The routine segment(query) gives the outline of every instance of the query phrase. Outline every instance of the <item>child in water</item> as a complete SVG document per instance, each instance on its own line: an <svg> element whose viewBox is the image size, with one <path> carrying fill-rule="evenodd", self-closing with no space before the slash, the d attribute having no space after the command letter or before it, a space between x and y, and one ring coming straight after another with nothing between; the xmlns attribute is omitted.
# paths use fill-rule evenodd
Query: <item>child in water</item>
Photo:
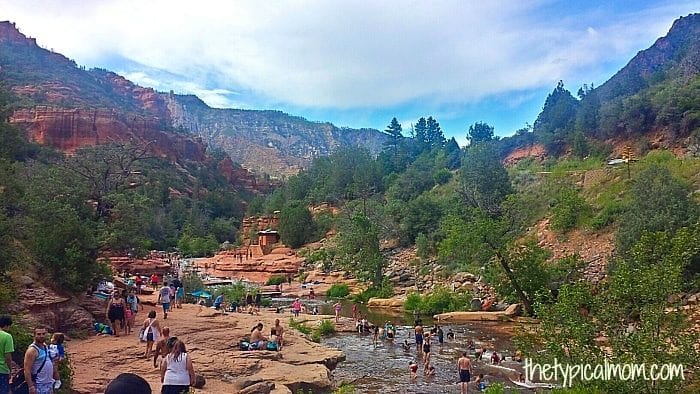
<svg viewBox="0 0 700 394"><path fill-rule="evenodd" d="M402 345L404 351L407 352L410 350L410 346L408 342L408 339L405 339Z"/></svg>
<svg viewBox="0 0 700 394"><path fill-rule="evenodd" d="M417 376L418 365L415 360L413 360L409 362L410 379L413 380L414 380L418 377Z"/></svg>
<svg viewBox="0 0 700 394"><path fill-rule="evenodd" d="M51 339L51 343L48 347L48 353L51 360L53 364L53 369L54 389L57 390L61 387L62 383L60 379L59 370L59 366L61 362L65 359L65 350L63 345L65 338L64 333L57 332L52 335Z"/></svg>

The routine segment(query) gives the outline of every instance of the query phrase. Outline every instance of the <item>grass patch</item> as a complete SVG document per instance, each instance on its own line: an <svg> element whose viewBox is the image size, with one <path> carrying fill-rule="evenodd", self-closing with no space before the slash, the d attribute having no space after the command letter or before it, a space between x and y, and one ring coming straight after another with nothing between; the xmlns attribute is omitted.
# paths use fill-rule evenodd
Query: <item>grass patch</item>
<svg viewBox="0 0 700 394"><path fill-rule="evenodd" d="M321 336L328 336L336 333L336 329L335 326L331 320L323 319L320 323L317 329L317 330Z"/></svg>
<svg viewBox="0 0 700 394"><path fill-rule="evenodd" d="M294 329L304 334L309 335L312 331L312 329L306 325L306 323L298 321L293 318L290 318L290 320L289 324L290 328Z"/></svg>
<svg viewBox="0 0 700 394"><path fill-rule="evenodd" d="M353 384L346 382L342 382L333 392L333 394L354 394L358 391L357 390Z"/></svg>

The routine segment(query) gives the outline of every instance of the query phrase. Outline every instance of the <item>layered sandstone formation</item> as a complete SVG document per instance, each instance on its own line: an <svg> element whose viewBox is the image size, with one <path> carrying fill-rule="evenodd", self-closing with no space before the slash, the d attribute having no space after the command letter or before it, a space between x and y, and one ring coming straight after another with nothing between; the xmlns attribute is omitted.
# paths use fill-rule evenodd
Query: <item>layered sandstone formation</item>
<svg viewBox="0 0 700 394"><path fill-rule="evenodd" d="M154 117L128 116L121 114L114 110L94 109L67 109L45 106L39 106L32 109L16 110L9 121L24 128L31 140L44 145L49 145L66 152L73 152L82 147L118 142L132 142L138 145L147 146L151 152L172 162L182 160L201 161L205 159L206 148L202 142L188 137L162 131L162 121Z"/></svg>
<svg viewBox="0 0 700 394"><path fill-rule="evenodd" d="M296 276L305 259L296 255L292 249L281 247L272 250L270 254L264 255L258 245L254 245L250 247L253 257L247 257L244 250L240 252L235 251L227 252L222 252L210 258L197 259L195 264L202 271L212 276L237 279L243 278L253 282L264 283L273 275Z"/></svg>

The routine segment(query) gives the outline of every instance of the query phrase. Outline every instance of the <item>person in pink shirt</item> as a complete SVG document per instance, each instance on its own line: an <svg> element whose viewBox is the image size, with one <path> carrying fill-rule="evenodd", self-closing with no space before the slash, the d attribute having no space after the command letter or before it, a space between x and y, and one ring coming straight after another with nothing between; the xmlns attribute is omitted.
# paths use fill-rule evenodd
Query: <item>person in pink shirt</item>
<svg viewBox="0 0 700 394"><path fill-rule="evenodd" d="M292 305L292 309L295 316L295 317L299 317L300 311L301 313L302 306L301 302L299 298L296 298Z"/></svg>

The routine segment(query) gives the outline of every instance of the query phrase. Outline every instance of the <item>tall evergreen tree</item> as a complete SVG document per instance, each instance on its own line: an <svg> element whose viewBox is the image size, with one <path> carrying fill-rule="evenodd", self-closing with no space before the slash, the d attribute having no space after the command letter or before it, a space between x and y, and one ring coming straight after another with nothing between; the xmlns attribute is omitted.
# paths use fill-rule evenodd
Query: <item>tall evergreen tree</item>
<svg viewBox="0 0 700 394"><path fill-rule="evenodd" d="M385 131L389 135L389 139L385 142L384 147L384 151L389 150L391 153L393 166L392 170L397 170L399 166L399 149L403 139L402 130L401 124L397 120L395 116L390 123Z"/></svg>
<svg viewBox="0 0 700 394"><path fill-rule="evenodd" d="M471 145L481 142L494 140L494 127L489 125L484 122L477 122L470 126L469 125L468 138Z"/></svg>
<svg viewBox="0 0 700 394"><path fill-rule="evenodd" d="M426 143L427 141L428 128L426 119L422 116L414 127L414 136L415 142L419 148L420 152L428 148Z"/></svg>
<svg viewBox="0 0 700 394"><path fill-rule="evenodd" d="M445 137L438 122L430 115L426 121L426 130L425 143L429 148L442 147L445 145L446 141Z"/></svg>
<svg viewBox="0 0 700 394"><path fill-rule="evenodd" d="M578 102L569 91L564 88L563 80L559 82L553 92L549 94L545 102L543 109L536 120L533 128L534 132L540 139L551 153L558 154L564 146L567 137L574 129L578 106Z"/></svg>

